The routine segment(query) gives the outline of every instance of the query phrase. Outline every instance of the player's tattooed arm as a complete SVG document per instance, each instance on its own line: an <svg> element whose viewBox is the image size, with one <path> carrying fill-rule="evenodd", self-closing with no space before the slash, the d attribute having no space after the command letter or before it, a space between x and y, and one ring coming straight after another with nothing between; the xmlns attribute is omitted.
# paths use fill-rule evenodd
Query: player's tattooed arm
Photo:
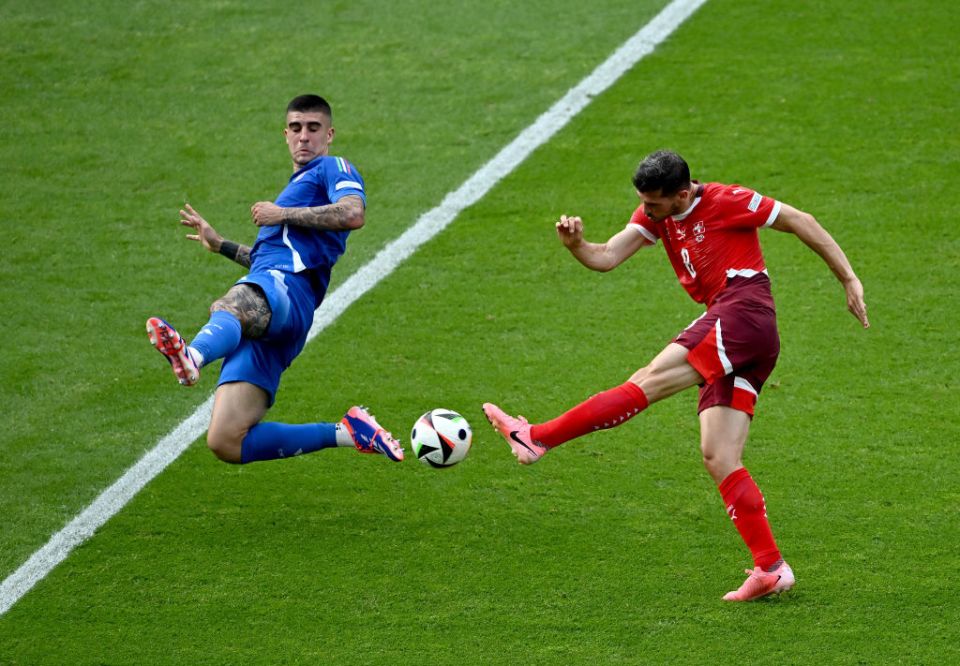
<svg viewBox="0 0 960 666"><path fill-rule="evenodd" d="M283 217L285 223L311 228L345 230L356 229L363 225L364 219L364 208L362 199L357 196L347 196L333 204L322 206L283 209Z"/></svg>
<svg viewBox="0 0 960 666"><path fill-rule="evenodd" d="M229 240L223 239L218 250L220 254L249 269L251 265L251 247L242 245Z"/></svg>
<svg viewBox="0 0 960 666"><path fill-rule="evenodd" d="M271 310L265 295L259 287L251 284L236 284L224 296L213 303L210 312L225 311L234 315L240 322L243 335L249 338L255 339L263 336L268 329L271 319Z"/></svg>
<svg viewBox="0 0 960 666"><path fill-rule="evenodd" d="M280 207L271 202L259 202L253 205L251 211L254 223L260 226L268 226L286 224L324 230L356 230L364 225L364 204L361 196L349 195L332 204L310 207L288 208Z"/></svg>

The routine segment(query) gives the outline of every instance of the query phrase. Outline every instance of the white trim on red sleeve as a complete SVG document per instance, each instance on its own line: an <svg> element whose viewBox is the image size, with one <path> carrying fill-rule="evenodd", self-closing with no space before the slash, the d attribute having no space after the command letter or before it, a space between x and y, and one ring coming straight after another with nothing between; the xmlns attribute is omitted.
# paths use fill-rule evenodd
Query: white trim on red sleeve
<svg viewBox="0 0 960 666"><path fill-rule="evenodd" d="M766 222L761 226L768 227L773 224L780 212L781 208L781 202L774 200L774 205L768 218Z"/></svg>
<svg viewBox="0 0 960 666"><path fill-rule="evenodd" d="M643 235L647 240L653 244L656 244L658 238L651 232L640 224L632 223L632 222L627 224L627 228L633 228Z"/></svg>

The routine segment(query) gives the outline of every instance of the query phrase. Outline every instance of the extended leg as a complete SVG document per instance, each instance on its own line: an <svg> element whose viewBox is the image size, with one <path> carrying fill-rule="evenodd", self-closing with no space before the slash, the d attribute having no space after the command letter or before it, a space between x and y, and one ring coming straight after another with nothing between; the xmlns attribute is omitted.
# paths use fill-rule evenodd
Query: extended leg
<svg viewBox="0 0 960 666"><path fill-rule="evenodd" d="M402 446L362 407L352 407L341 421L335 423L325 422L294 424L261 421L268 409L268 396L260 387L244 382L231 382L220 386L216 392L213 413L207 437L208 446L217 457L225 462L245 464L253 462L287 458L337 446L353 447L362 452L383 454L397 463L403 459Z"/></svg>
<svg viewBox="0 0 960 666"><path fill-rule="evenodd" d="M522 417L517 418L506 414L496 405L485 403L483 409L488 419L506 440L520 463L532 464L551 448L594 431L618 426L637 415L648 405L704 381L698 372L685 361L689 350L672 342L646 366L635 373L628 382L597 394L550 421L532 426Z"/></svg>

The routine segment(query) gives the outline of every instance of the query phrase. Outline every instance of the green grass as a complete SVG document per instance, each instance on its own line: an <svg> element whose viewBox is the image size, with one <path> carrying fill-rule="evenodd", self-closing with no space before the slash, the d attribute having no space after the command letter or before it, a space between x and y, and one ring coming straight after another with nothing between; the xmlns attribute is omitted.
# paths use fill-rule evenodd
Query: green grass
<svg viewBox="0 0 960 666"><path fill-rule="evenodd" d="M956 277L960 248L953 219L957 206L958 19L937 2L751 3L711 0L675 36L586 109L573 123L316 339L285 376L272 420L334 419L355 401L370 404L385 423L401 434L430 406L460 409L475 425L474 451L459 467L441 471L338 451L242 468L221 465L198 442L0 620L0 663L557 663L949 663L958 661L955 538L958 532ZM186 197L230 237L252 239L247 208L280 190L288 169L277 113L292 94L317 89L335 103L338 149L361 167L371 192L367 228L353 235L337 283L454 188L653 15L659 3L429 5L411 1L385 6L335 3L310 16L279 5L222 2L203 6L102 3L48 7L6 2L0 40L0 203L8 213L0 295L7 308L0 365L7 416L0 437L0 569L5 577L208 395L216 378L207 372L199 391L179 391L143 338L142 321L156 311L192 332L238 271L180 240L175 211ZM778 541L798 573L798 588L783 599L739 607L719 602L749 560L698 457L694 394L678 395L623 427L563 446L536 467L519 469L478 412L485 399L541 420L630 375L696 315L658 248L603 276L583 270L553 239L552 222L560 212L583 214L591 239L620 229L635 204L628 177L640 156L662 145L680 150L701 179L744 183L815 214L844 247L865 283L873 328L860 332L826 266L794 238L766 231L762 237L778 303L784 353L759 405L745 460L764 492Z"/></svg>

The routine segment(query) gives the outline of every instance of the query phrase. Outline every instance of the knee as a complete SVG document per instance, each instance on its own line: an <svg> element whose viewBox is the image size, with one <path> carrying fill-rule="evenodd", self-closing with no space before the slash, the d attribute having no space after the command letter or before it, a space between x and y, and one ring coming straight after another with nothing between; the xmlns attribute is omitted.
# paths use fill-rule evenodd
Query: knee
<svg viewBox="0 0 960 666"><path fill-rule="evenodd" d="M702 462L707 471L714 480L718 484L739 466L739 460L733 460L728 456L722 455L719 449L707 442L702 442L701 446Z"/></svg>
<svg viewBox="0 0 960 666"><path fill-rule="evenodd" d="M211 428L207 434L207 445L211 452L220 460L229 463L239 463L241 460L242 441L243 437L233 433L229 433L217 428Z"/></svg>
<svg viewBox="0 0 960 666"><path fill-rule="evenodd" d="M210 306L209 310L210 314L217 312L226 312L241 320L242 313L241 311L234 302L226 297L222 297L214 301Z"/></svg>
<svg viewBox="0 0 960 666"><path fill-rule="evenodd" d="M705 468L712 474L717 462L717 457L715 452L708 446L705 443L701 443L701 449L702 461Z"/></svg>

